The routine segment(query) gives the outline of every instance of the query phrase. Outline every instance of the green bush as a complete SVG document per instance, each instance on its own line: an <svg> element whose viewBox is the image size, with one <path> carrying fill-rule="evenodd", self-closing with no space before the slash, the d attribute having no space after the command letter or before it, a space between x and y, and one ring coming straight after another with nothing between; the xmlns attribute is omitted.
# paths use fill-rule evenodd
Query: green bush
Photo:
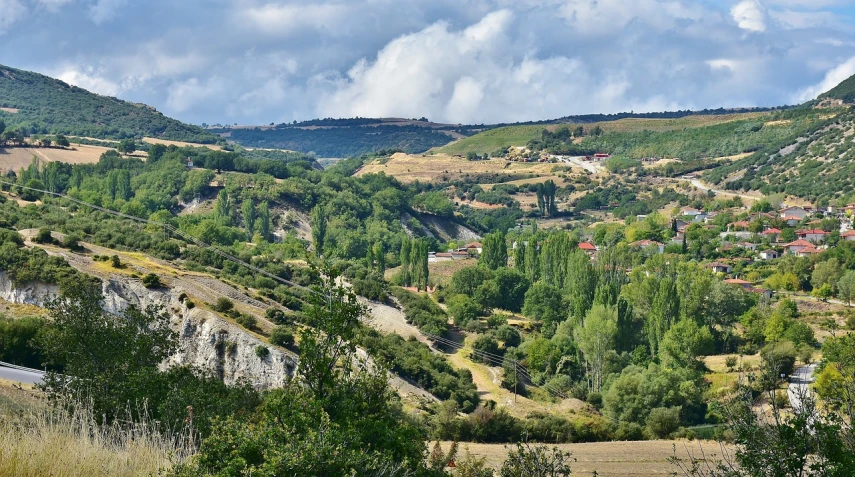
<svg viewBox="0 0 855 477"><path fill-rule="evenodd" d="M40 228L37 233L33 238L33 242L41 244L53 244L54 240L51 233L51 230L47 228Z"/></svg>
<svg viewBox="0 0 855 477"><path fill-rule="evenodd" d="M263 360L264 359L268 356L269 356L270 352L268 348L262 345L257 345L254 350L256 355L256 356Z"/></svg>
<svg viewBox="0 0 855 477"><path fill-rule="evenodd" d="M287 348L293 346L295 341L294 338L293 327L280 325L273 328L270 335L270 342L275 345Z"/></svg>
<svg viewBox="0 0 855 477"><path fill-rule="evenodd" d="M158 276L153 273L149 273L142 278L142 282L145 287L151 289L157 289L163 286Z"/></svg>
<svg viewBox="0 0 855 477"><path fill-rule="evenodd" d="M233 302L229 299L225 297L219 297L216 302L212 307L215 311L219 312L224 313L231 311L234 307Z"/></svg>
<svg viewBox="0 0 855 477"><path fill-rule="evenodd" d="M257 320L254 316L250 315L242 314L238 314L240 315L236 318L236 322L241 326L249 330L257 330Z"/></svg>
<svg viewBox="0 0 855 477"><path fill-rule="evenodd" d="M646 430L653 436L661 439L666 438L680 427L680 407L673 407L665 408L661 407L652 409L647 417L646 426Z"/></svg>

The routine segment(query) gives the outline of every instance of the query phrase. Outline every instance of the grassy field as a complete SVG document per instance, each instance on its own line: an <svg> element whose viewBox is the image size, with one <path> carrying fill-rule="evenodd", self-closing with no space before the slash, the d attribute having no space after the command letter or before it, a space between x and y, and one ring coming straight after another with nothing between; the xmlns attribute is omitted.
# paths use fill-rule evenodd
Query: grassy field
<svg viewBox="0 0 855 477"><path fill-rule="evenodd" d="M177 147L205 147L212 150L222 150L221 146L210 144L200 144L178 141L174 141L155 138L148 137L144 137L143 142L151 144L174 145Z"/></svg>
<svg viewBox="0 0 855 477"><path fill-rule="evenodd" d="M463 158L445 154L425 155L412 155L401 153L397 153L386 159L379 159L368 163L357 172L357 176L382 172L405 183L409 183L418 180L422 182L435 182L454 179L470 175L494 173L507 174L531 174L544 177L552 177L555 167L566 168L565 164L511 162L503 159L493 159L485 161L469 161Z"/></svg>
<svg viewBox="0 0 855 477"><path fill-rule="evenodd" d="M677 441L657 440L655 441L636 441L566 444L557 445L561 450L570 452L575 461L570 464L573 476L590 476L595 473L601 477L655 477L668 476L680 471L678 467L668 462L669 458L675 456L684 460L690 455L700 457L702 448L707 459L719 461L722 451L718 443L710 441ZM500 444L459 443L458 459L464 459L467 449L473 456L486 458L487 465L498 470L508 454L509 447ZM447 451L452 443L444 442L441 447Z"/></svg>
<svg viewBox="0 0 855 477"><path fill-rule="evenodd" d="M62 162L72 164L82 164L97 163L101 155L110 149L105 147L75 144L70 148L65 149L55 148L30 148L26 147L6 148L0 148L0 171L6 171L10 170L17 171L30 165L34 156L39 158L42 163L49 162Z"/></svg>
<svg viewBox="0 0 855 477"><path fill-rule="evenodd" d="M499 149L514 146L523 146L531 140L539 137L544 129L553 131L559 127L568 126L571 130L578 124L563 124L561 125L539 125L511 126L489 130L464 139L456 141L432 151L439 153L463 155L469 152L484 153L490 153ZM597 125L607 132L667 131L715 125L734 121L761 117L770 113L738 113L722 115L697 115L674 119L646 119L632 118L588 124L584 124L584 128L592 128Z"/></svg>

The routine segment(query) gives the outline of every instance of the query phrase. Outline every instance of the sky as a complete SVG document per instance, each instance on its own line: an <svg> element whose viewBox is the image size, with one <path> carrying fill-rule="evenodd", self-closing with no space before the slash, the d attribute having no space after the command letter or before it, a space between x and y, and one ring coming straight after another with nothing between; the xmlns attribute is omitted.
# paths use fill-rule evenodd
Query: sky
<svg viewBox="0 0 855 477"><path fill-rule="evenodd" d="M191 123L266 124L325 117L426 117L433 121L470 124L540 120L578 114L783 105L804 102L855 73L855 0L179 0L0 0L0 64L39 72L101 94L152 105L165 114Z"/></svg>

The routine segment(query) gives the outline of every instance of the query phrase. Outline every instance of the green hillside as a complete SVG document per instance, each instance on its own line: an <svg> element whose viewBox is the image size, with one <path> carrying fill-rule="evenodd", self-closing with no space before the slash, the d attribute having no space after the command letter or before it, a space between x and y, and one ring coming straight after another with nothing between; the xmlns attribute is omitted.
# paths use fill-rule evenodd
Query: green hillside
<svg viewBox="0 0 855 477"><path fill-rule="evenodd" d="M855 102L855 75L853 75L835 87L819 96L819 99L838 99L842 100L846 103L851 103Z"/></svg>
<svg viewBox="0 0 855 477"><path fill-rule="evenodd" d="M0 65L0 107L8 109L0 112L0 119L9 126L22 129L31 134L53 134L58 133L81 136L116 139L147 136L173 140L202 143L215 143L218 137L202 129L167 117L149 106L127 102L115 98L98 95L55 79L39 74L16 69Z"/></svg>

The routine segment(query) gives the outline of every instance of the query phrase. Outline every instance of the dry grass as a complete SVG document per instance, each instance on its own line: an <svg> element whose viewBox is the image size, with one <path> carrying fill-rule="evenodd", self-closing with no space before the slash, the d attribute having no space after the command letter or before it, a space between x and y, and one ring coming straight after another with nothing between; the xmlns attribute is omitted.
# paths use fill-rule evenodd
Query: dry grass
<svg viewBox="0 0 855 477"><path fill-rule="evenodd" d="M126 476L155 475L172 467L174 460L190 455L187 450L174 448L173 439L160 433L151 425L137 424L98 426L91 413L82 410L71 413L44 408L38 408L15 414L7 414L0 419L0 476L18 477L41 476Z"/></svg>
<svg viewBox="0 0 855 477"><path fill-rule="evenodd" d="M459 178L469 175L490 173L513 174L532 174L545 177L552 177L554 168L562 165L547 163L529 163L513 162L495 158L484 161L469 161L464 158L445 154L425 155L412 155L401 153L396 153L389 158L376 160L365 165L357 172L357 176L382 172L405 183L409 183L418 180L422 182L434 182Z"/></svg>
<svg viewBox="0 0 855 477"><path fill-rule="evenodd" d="M15 114L19 112L19 109L17 108L0 107L0 111L3 111L9 113Z"/></svg>
<svg viewBox="0 0 855 477"><path fill-rule="evenodd" d="M675 456L684 460L690 455L701 457L701 448L708 459L718 460L722 452L718 443L710 441L674 441L658 440L653 441L604 442L598 443L563 444L556 445L562 450L571 452L575 462L571 462L572 476L591 476L595 472L602 477L632 476L637 477L655 477L667 476L679 471L677 467L668 462L669 458ZM461 443L459 457L465 456L467 447L474 457L484 457L488 466L498 470L507 456L509 447L499 444ZM450 447L450 443L446 442L441 446L446 450Z"/></svg>
<svg viewBox="0 0 855 477"><path fill-rule="evenodd" d="M12 170L17 171L30 165L34 156L38 157L41 162L60 162L72 164L84 164L97 163L101 155L105 152L112 149L98 146L82 145L74 145L70 148L65 149L57 148L31 148L27 147L5 148L0 148L0 171Z"/></svg>
<svg viewBox="0 0 855 477"><path fill-rule="evenodd" d="M151 144L159 144L168 146L170 145L174 145L177 147L204 147L208 148L212 150L222 150L221 146L210 144L201 144L178 141L174 141L161 139L156 138L144 137L142 141Z"/></svg>
<svg viewBox="0 0 855 477"><path fill-rule="evenodd" d="M17 304L0 299L0 314L4 315L11 318L16 318L32 316L41 316L45 315L45 310L34 305L26 304Z"/></svg>

